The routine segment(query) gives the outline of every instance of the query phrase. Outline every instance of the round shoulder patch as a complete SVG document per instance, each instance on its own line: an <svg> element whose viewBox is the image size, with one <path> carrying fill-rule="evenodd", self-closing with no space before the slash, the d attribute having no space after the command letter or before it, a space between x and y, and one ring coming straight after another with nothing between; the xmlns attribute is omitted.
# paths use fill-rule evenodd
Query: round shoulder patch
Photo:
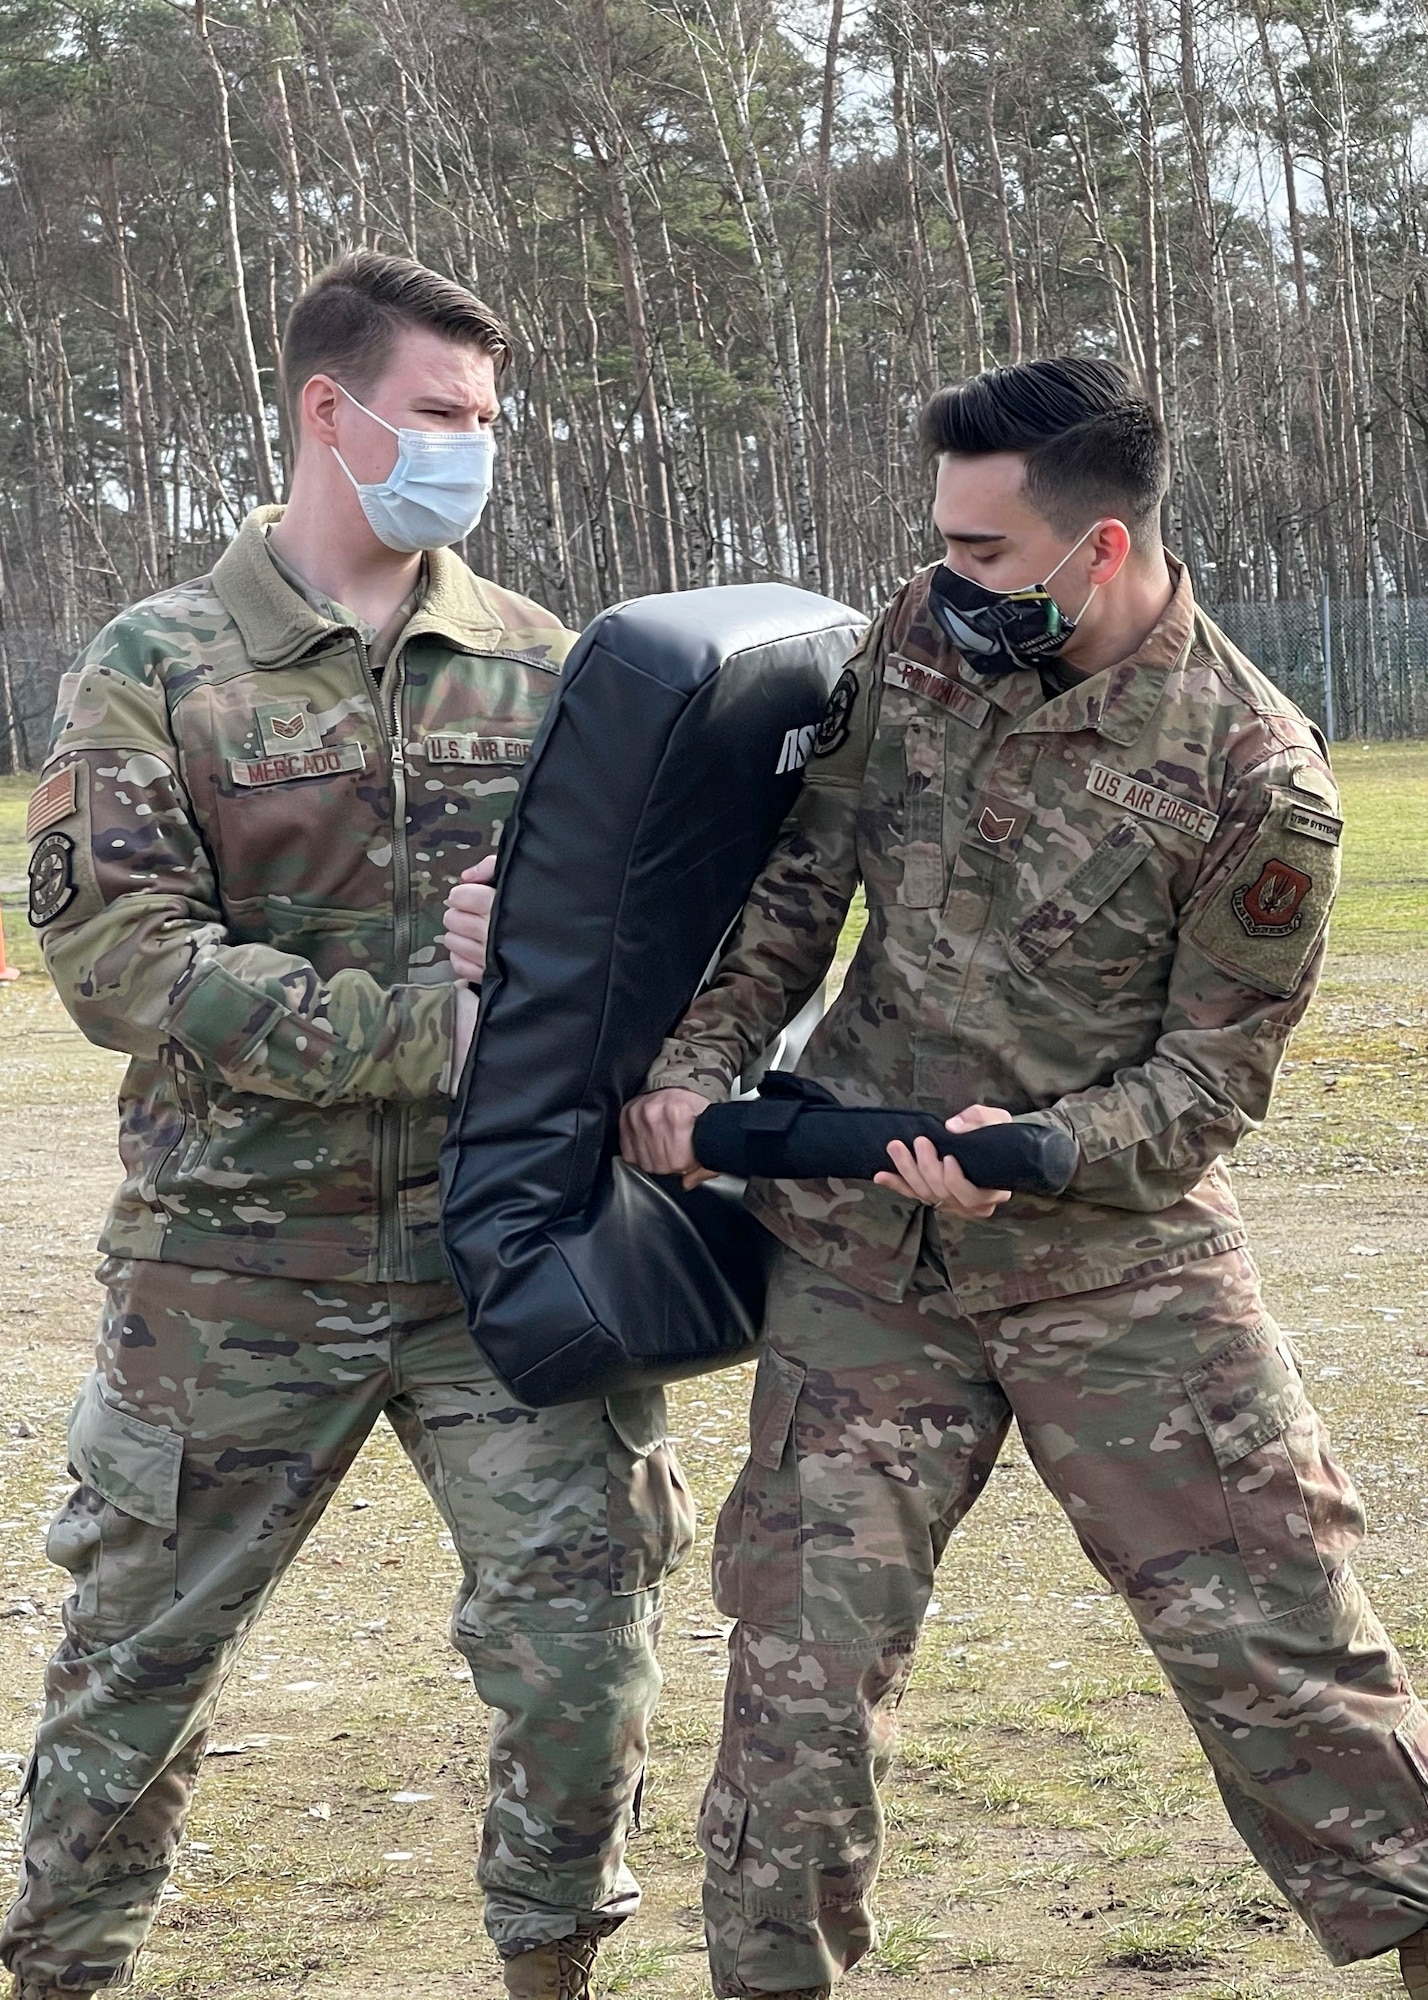
<svg viewBox="0 0 1428 2000"><path fill-rule="evenodd" d="M41 838L32 852L29 867L29 919L32 926L39 928L54 920L72 901L76 893L73 868L74 842L65 832L53 831Z"/></svg>
<svg viewBox="0 0 1428 2000"><path fill-rule="evenodd" d="M847 742L851 729L851 717L858 690L858 679L852 668L845 668L831 693L814 740L813 755L819 757L833 754Z"/></svg>

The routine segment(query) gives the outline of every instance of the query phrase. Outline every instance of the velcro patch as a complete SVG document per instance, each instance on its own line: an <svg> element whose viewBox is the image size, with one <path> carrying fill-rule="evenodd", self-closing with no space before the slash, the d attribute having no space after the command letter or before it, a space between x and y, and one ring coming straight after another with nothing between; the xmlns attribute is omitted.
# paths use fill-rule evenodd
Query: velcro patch
<svg viewBox="0 0 1428 2000"><path fill-rule="evenodd" d="M1002 854L1015 850L1030 815L1026 809L995 795L985 795L973 805L968 822L968 830L987 846Z"/></svg>
<svg viewBox="0 0 1428 2000"><path fill-rule="evenodd" d="M422 745L428 762L434 764L484 765L524 763L529 757L531 746L528 740L470 733L432 733L422 738Z"/></svg>
<svg viewBox="0 0 1428 2000"><path fill-rule="evenodd" d="M884 682L936 702L970 727L979 728L984 726L992 705L956 679L895 654L887 659L884 668Z"/></svg>
<svg viewBox="0 0 1428 2000"><path fill-rule="evenodd" d="M1298 930L1302 922L1302 904L1313 888L1313 875L1296 869L1276 856L1265 862L1256 881L1237 885L1231 894L1231 905L1242 927L1250 937L1273 936Z"/></svg>
<svg viewBox="0 0 1428 2000"><path fill-rule="evenodd" d="M1336 893L1340 864L1340 848L1291 824L1300 807L1281 790L1272 792L1269 808L1245 851L1185 924L1183 935L1217 964L1259 991L1287 997L1296 991L1323 932Z"/></svg>
<svg viewBox="0 0 1428 2000"><path fill-rule="evenodd" d="M1289 809L1285 822L1287 829L1332 846L1338 845L1342 835L1343 825L1342 819L1325 811L1321 811L1295 806Z"/></svg>
<svg viewBox="0 0 1428 2000"><path fill-rule="evenodd" d="M815 734L812 756L821 758L833 754L847 742L851 733L851 718L858 691L858 680L853 668L844 669L834 686Z"/></svg>
<svg viewBox="0 0 1428 2000"><path fill-rule="evenodd" d="M257 704L256 711L264 752L270 757L292 752L316 751L322 747L322 735L305 697L281 703L267 702Z"/></svg>
<svg viewBox="0 0 1428 2000"><path fill-rule="evenodd" d="M349 742L339 746L272 756L253 760L231 760L228 767L231 780L236 785L247 788L260 787L301 779L364 769L366 761L365 747L358 742Z"/></svg>
<svg viewBox="0 0 1428 2000"><path fill-rule="evenodd" d="M53 831L44 835L32 852L29 868L29 920L33 927L40 928L51 922L66 909L77 893L74 877L75 842L65 833Z"/></svg>
<svg viewBox="0 0 1428 2000"><path fill-rule="evenodd" d="M43 779L32 794L28 806L26 822L26 838L31 841L47 829L73 814L77 810L78 797L79 765L72 764Z"/></svg>
<svg viewBox="0 0 1428 2000"><path fill-rule="evenodd" d="M1093 763L1085 785L1087 791L1123 809L1184 833L1206 845L1213 837L1218 824L1217 815L1204 808L1100 763Z"/></svg>

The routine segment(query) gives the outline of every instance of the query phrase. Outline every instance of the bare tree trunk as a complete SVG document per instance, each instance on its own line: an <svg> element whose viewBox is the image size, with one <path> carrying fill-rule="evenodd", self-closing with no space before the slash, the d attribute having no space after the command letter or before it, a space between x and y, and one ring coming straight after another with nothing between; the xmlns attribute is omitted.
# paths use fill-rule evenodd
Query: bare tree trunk
<svg viewBox="0 0 1428 2000"><path fill-rule="evenodd" d="M991 190L1004 273L1004 309L1007 325L1009 363L1016 364L1023 359L1023 339L1016 252L1004 165L997 132L997 84L992 62L989 55L983 103L984 129L991 171Z"/></svg>
<svg viewBox="0 0 1428 2000"><path fill-rule="evenodd" d="M892 106L898 168L909 239L907 263L909 310L911 328L910 348L918 397L927 397L936 385L938 371L934 330L931 317L932 269L919 189L907 60L909 39L902 9L898 7L890 24L892 75Z"/></svg>
<svg viewBox="0 0 1428 2000"><path fill-rule="evenodd" d="M297 40L297 27L289 14L278 15L271 0L260 0L260 12L269 42L269 70L274 128L283 178L287 217L287 251L295 293L307 285L311 274L299 157L284 69L284 52L277 44L276 35L289 29Z"/></svg>
<svg viewBox="0 0 1428 2000"><path fill-rule="evenodd" d="M970 337L964 343L959 365L963 373L984 368L988 360L984 313L974 259L961 177L942 79L944 74L929 30L926 50L932 85L932 100L937 124L943 185L961 282L961 298L970 326Z"/></svg>
<svg viewBox="0 0 1428 2000"><path fill-rule="evenodd" d="M1163 413L1162 350L1159 290L1159 250L1157 242L1157 148L1153 89L1151 0L1134 0L1134 29L1137 71L1137 183L1140 255L1140 342L1144 388L1153 406Z"/></svg>
<svg viewBox="0 0 1428 2000"><path fill-rule="evenodd" d="M229 90L225 73L212 41L204 0L193 0L193 21L213 89L220 172L220 206L235 333L235 365L248 418L255 479L260 501L271 504L277 493L277 475L268 434L266 410L250 323L236 199L236 168L231 129Z"/></svg>
<svg viewBox="0 0 1428 2000"><path fill-rule="evenodd" d="M334 79L326 36L320 19L310 10L306 16L306 24L323 94L330 111L334 130L345 159L349 189L351 193L353 234L361 246L370 247L371 238L365 169L356 144L350 116L343 104Z"/></svg>
<svg viewBox="0 0 1428 2000"><path fill-rule="evenodd" d="M817 345L814 379L816 458L814 470L817 549L817 587L825 592L831 591L830 532L829 510L832 454L832 347L834 312L832 150L838 91L838 68L845 0L832 0L824 52L816 159L816 181L818 212L818 268Z"/></svg>
<svg viewBox="0 0 1428 2000"><path fill-rule="evenodd" d="M732 55L723 39L713 1L706 6L724 57L734 114L763 244L772 309L773 345L778 364L777 381L787 435L793 552L800 581L812 581L818 543L809 460L806 407L797 311L785 262L782 244L754 130L751 103L751 53L745 34L742 8L745 0L732 0L729 16L733 36ZM712 120L719 126L719 106L704 73ZM739 176L733 176L740 207L745 207ZM750 225L751 250L758 241Z"/></svg>
<svg viewBox="0 0 1428 2000"><path fill-rule="evenodd" d="M1293 265L1298 336L1302 347L1301 363L1307 370L1306 402L1313 448L1312 483L1308 499L1320 567L1326 567L1323 518L1330 494L1329 450L1324 421L1323 385L1317 331L1310 300L1304 224L1298 196L1297 167L1292 128L1279 59L1271 38L1263 0L1255 0L1254 17L1262 59L1274 102L1276 138L1280 156L1283 190Z"/></svg>
<svg viewBox="0 0 1428 2000"><path fill-rule="evenodd" d="M611 232L615 244L636 376L636 405L642 425L648 509L647 526L660 589L673 590L679 586L671 497L666 459L663 418L656 390L654 344L650 329L646 287L635 228L623 134L615 104L615 59L606 0L589 0L594 60L604 99L606 131L587 131L587 141L606 182Z"/></svg>

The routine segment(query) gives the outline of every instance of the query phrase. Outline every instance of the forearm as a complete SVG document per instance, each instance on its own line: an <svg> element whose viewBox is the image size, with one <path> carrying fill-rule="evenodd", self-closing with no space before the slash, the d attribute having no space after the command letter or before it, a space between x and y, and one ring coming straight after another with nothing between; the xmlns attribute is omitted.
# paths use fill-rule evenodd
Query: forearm
<svg viewBox="0 0 1428 2000"><path fill-rule="evenodd" d="M1109 1083L1067 1095L1033 1117L1058 1123L1077 1141L1080 1161L1067 1193L1084 1199L1139 1212L1156 1212L1181 1199L1222 1158L1265 1119L1290 1035L1308 1006L1324 955L1321 941L1295 994L1281 998L1258 997L1255 1005L1240 991L1236 1017L1215 1026L1179 1010L1145 1063L1118 1071ZM1214 1011L1220 999L1212 984L1213 968L1203 967L1197 981L1200 1014Z"/></svg>
<svg viewBox="0 0 1428 2000"><path fill-rule="evenodd" d="M65 930L53 925L45 936L45 958L67 1007L86 1036L99 1045L152 1059L172 1040L235 1089L322 1105L354 1100L416 1100L436 1096L449 1087L454 1041L454 986L381 985L364 971L343 970L324 982L308 961L260 944L231 945L217 922L195 922L180 900L132 896Z"/></svg>

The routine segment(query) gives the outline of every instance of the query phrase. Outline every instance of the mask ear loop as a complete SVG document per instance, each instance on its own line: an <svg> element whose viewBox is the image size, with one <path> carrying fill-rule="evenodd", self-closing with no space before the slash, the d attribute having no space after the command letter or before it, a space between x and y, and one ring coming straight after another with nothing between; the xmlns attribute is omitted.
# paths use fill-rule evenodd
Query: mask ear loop
<svg viewBox="0 0 1428 2000"><path fill-rule="evenodd" d="M339 391L357 408L400 440L401 432L364 405L342 384L338 382ZM363 490L363 482L358 482L335 445L330 447L339 465L360 497ZM373 482L373 484L382 485L385 481Z"/></svg>
<svg viewBox="0 0 1428 2000"><path fill-rule="evenodd" d="M1097 519L1067 551L1053 569L1043 580L1040 588L1044 590L1058 572L1090 537L1102 526L1106 524L1105 520ZM1086 611L1099 589L1099 585L1092 584L1084 601L1074 618L1063 620L1073 631L1084 617Z"/></svg>

